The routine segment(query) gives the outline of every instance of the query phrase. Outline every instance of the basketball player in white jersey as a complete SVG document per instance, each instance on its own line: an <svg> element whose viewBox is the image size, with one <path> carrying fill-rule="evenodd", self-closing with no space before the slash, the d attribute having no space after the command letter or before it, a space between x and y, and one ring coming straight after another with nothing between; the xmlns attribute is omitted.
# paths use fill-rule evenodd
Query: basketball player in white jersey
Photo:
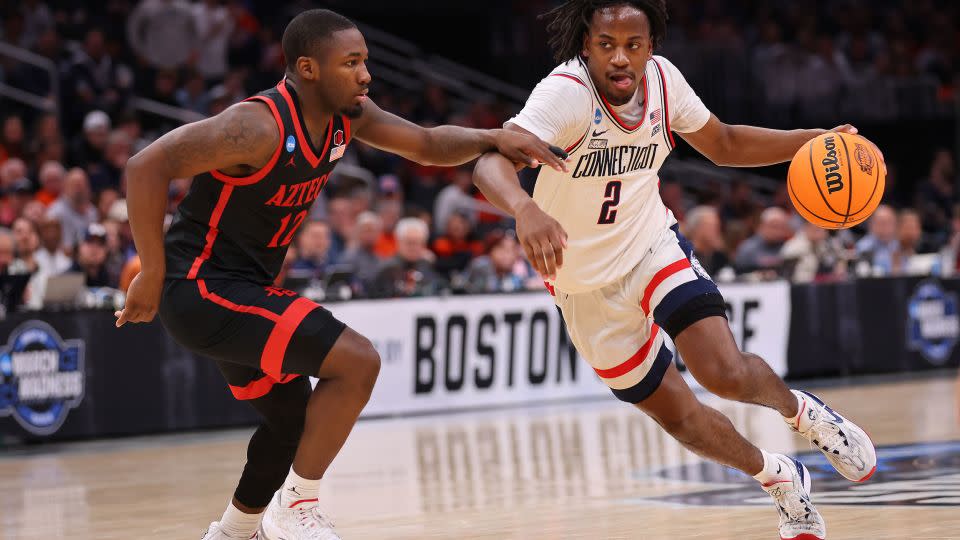
<svg viewBox="0 0 960 540"><path fill-rule="evenodd" d="M780 516L779 534L782 539L825 539L825 524L810 500L810 474L794 459L758 449L740 435L726 417L698 401L673 364L663 336L669 334L693 376L709 391L728 399L771 407L784 416L785 424L814 443L844 477L857 482L868 480L877 466L874 446L864 431L807 392L791 391L760 357L739 350L728 327L723 299L659 196L657 172L674 146L674 131L717 165L756 166L788 161L803 144L825 130L782 131L724 124L709 112L673 64L652 52L663 38L667 18L664 0L570 0L545 15L559 64L534 90L522 111L506 124L507 129L530 133L569 151L568 172L541 169L532 200L520 186L513 163L497 154L485 154L476 166L475 182L489 200L516 218L518 236L531 263L544 275L576 347L616 396L647 413L689 450L753 476L774 499ZM856 133L850 125L836 129Z"/></svg>

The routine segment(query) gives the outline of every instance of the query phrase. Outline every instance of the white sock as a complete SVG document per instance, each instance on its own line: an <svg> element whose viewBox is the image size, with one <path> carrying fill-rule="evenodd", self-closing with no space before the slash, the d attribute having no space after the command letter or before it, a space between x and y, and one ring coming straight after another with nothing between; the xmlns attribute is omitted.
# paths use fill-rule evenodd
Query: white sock
<svg viewBox="0 0 960 540"><path fill-rule="evenodd" d="M252 537L259 527L262 513L254 514L248 514L243 512L234 506L231 502L225 511L219 523L221 529L228 537L246 540Z"/></svg>
<svg viewBox="0 0 960 540"><path fill-rule="evenodd" d="M290 471L282 488L280 504L285 508L299 507L316 505L319 493L320 479L306 479L299 476L291 467Z"/></svg>
<svg viewBox="0 0 960 540"><path fill-rule="evenodd" d="M791 474L788 468L778 460L776 456L761 449L764 462L764 466L762 470L753 477L765 486L776 482L793 480Z"/></svg>
<svg viewBox="0 0 960 540"><path fill-rule="evenodd" d="M785 421L792 426L802 431L805 431L804 425L810 422L803 422L804 419L801 417L809 406L806 402L806 398L804 394L796 391L792 391L798 402L798 411L796 415L790 418L784 417Z"/></svg>

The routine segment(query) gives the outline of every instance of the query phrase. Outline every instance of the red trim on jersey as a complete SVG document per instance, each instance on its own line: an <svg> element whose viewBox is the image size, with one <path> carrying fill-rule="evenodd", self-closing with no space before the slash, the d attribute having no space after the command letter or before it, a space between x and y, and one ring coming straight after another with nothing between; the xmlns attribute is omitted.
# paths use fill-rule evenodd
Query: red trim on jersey
<svg viewBox="0 0 960 540"><path fill-rule="evenodd" d="M341 115L341 119L344 127L345 134L344 145L349 144L351 136L351 122L350 118L344 115Z"/></svg>
<svg viewBox="0 0 960 540"><path fill-rule="evenodd" d="M308 314L320 306L306 298L301 297L293 301L279 317L267 340L261 359L261 370L269 375L279 379L284 376L281 372L283 359L288 345L297 328Z"/></svg>
<svg viewBox="0 0 960 540"><path fill-rule="evenodd" d="M211 170L210 173L215 179L233 186L242 186L257 183L265 177L275 165L279 157L284 146L284 132L283 123L275 104L272 101L261 96L254 96L244 101L250 101L257 100L266 103L269 107L279 128L279 143L270 160L265 166L252 174L245 177L235 177L227 175L217 170Z"/></svg>
<svg viewBox="0 0 960 540"><path fill-rule="evenodd" d="M561 73L557 73L555 74L551 74L551 76L563 77L572 80L585 87L587 86L583 81L576 77L571 75Z"/></svg>
<svg viewBox="0 0 960 540"><path fill-rule="evenodd" d="M239 400L250 400L259 398L270 392L272 388L278 382L266 374L265 376L253 381L242 387L238 386L228 385L234 397Z"/></svg>
<svg viewBox="0 0 960 540"><path fill-rule="evenodd" d="M229 310L241 313L247 313L261 316L276 323L280 322L281 316L265 308L255 306L239 305L218 295L218 294L208 291L205 280L201 279L196 280L201 297Z"/></svg>
<svg viewBox="0 0 960 540"><path fill-rule="evenodd" d="M249 383L243 387L238 386L228 385L235 398L239 400L250 400L262 397L271 391L274 385L279 384L285 384L300 376L295 374L291 375L286 375L278 381L270 376L266 375Z"/></svg>
<svg viewBox="0 0 960 540"><path fill-rule="evenodd" d="M627 125L616 113L601 92L597 89L597 95L599 95L607 111L614 120L625 130L632 131L637 129L644 123L648 108L649 103L648 94L648 86L646 72L643 77L644 85L644 107L643 112L638 123L632 126Z"/></svg>
<svg viewBox="0 0 960 540"><path fill-rule="evenodd" d="M209 228L205 240L205 245L201 254L195 260L187 276L187 279L196 279L201 266L211 255L213 246L219 232L218 225L228 201L234 188L233 184L226 184L223 187L219 198L208 223Z"/></svg>
<svg viewBox="0 0 960 540"><path fill-rule="evenodd" d="M622 376L639 366L644 362L647 357L659 331L659 327L653 323L649 338L635 354L622 363L614 367L607 369L595 369L595 371L601 378L610 379Z"/></svg>
<svg viewBox="0 0 960 540"><path fill-rule="evenodd" d="M305 128L301 127L302 119L296 108L291 95L285 86L285 79L278 83L277 88L284 98L293 117L293 122L297 138L302 152L312 167L316 168L320 164L321 160L328 150L333 128L333 117L331 117L329 125L327 129L327 136L326 141L319 157L315 155L304 134Z"/></svg>
<svg viewBox="0 0 960 540"><path fill-rule="evenodd" d="M664 109L663 114L665 127L672 147L675 147L676 145L670 125L669 105L668 98L667 83L664 72L658 62L655 59L654 62L659 72L662 83L662 89Z"/></svg>
<svg viewBox="0 0 960 540"><path fill-rule="evenodd" d="M653 277L645 289L641 302L641 308L645 314L649 314L649 305L652 295L658 286L667 278L691 266L689 259L684 258L674 262L658 271Z"/></svg>
<svg viewBox="0 0 960 540"><path fill-rule="evenodd" d="M588 132L591 130L588 126L587 133L586 131L582 137L577 141L565 149L564 151L568 153L575 148L581 144L586 137Z"/></svg>

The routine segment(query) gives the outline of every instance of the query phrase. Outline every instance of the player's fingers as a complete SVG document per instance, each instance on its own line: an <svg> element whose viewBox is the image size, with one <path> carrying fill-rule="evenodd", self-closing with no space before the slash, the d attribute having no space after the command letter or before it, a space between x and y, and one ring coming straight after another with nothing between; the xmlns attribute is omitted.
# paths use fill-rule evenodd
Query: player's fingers
<svg viewBox="0 0 960 540"><path fill-rule="evenodd" d="M559 172L565 172L567 171L565 162L554 153L549 146L541 141L537 141L536 147L533 149L537 152L535 156L541 161L549 165Z"/></svg>
<svg viewBox="0 0 960 540"><path fill-rule="evenodd" d="M568 239L568 235L564 228L558 223L556 223L557 234L561 242L561 246L565 249L568 247L567 243Z"/></svg>
<svg viewBox="0 0 960 540"><path fill-rule="evenodd" d="M553 251L556 262L556 269L562 268L563 264L563 247L559 236L554 239L552 245Z"/></svg>
<svg viewBox="0 0 960 540"><path fill-rule="evenodd" d="M554 279L556 274L556 258L554 250L549 241L546 241L541 247L542 258L544 262L545 275L550 279Z"/></svg>
<svg viewBox="0 0 960 540"><path fill-rule="evenodd" d="M538 264L535 251L532 246L529 242L525 241L522 245L525 254L528 260L536 271L540 273L540 268Z"/></svg>
<svg viewBox="0 0 960 540"><path fill-rule="evenodd" d="M116 324L117 329L127 322L127 318L128 314L126 307L125 309L119 311L114 314L118 317Z"/></svg>
<svg viewBox="0 0 960 540"><path fill-rule="evenodd" d="M858 129L852 125L848 124L844 124L833 129L832 131L836 132L840 132L852 134L858 134Z"/></svg>

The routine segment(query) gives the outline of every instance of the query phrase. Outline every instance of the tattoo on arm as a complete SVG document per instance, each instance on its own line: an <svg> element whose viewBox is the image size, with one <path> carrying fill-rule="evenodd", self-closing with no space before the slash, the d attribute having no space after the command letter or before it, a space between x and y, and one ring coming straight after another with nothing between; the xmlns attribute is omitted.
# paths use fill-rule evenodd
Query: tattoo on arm
<svg viewBox="0 0 960 540"><path fill-rule="evenodd" d="M266 150L265 142L273 140L266 126L261 127L244 113L234 112L225 118L213 118L184 126L172 131L157 141L161 149L166 167L171 177L190 176L211 169L222 169L239 165L256 165L258 155Z"/></svg>

